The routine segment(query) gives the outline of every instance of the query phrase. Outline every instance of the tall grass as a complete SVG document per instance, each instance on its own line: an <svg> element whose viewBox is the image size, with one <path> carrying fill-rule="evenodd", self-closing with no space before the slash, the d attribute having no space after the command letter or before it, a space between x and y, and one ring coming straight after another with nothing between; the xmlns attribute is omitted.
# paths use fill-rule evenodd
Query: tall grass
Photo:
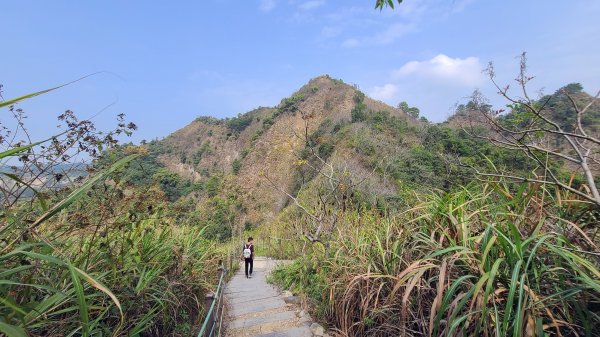
<svg viewBox="0 0 600 337"><path fill-rule="evenodd" d="M316 306L318 316L346 336L595 336L600 325L600 272L598 266L598 238L593 235L598 225L581 226L572 220L586 212L585 206L567 195L548 191L538 185L527 185L515 190L502 185L471 186L458 192L433 194L413 208L389 218L367 215L347 217L329 248L314 249L296 263L275 272L274 279L284 285L304 291Z"/></svg>
<svg viewBox="0 0 600 337"><path fill-rule="evenodd" d="M47 197L38 196L39 204L26 200L15 203L13 207L0 209L0 334L11 337L32 336L185 336L192 334L202 317L204 292L215 284L218 255L212 242L204 238L202 229L177 225L164 196L155 190L142 193L120 185L114 173L139 155L133 154L100 171L78 187L56 199L53 207L47 207ZM18 147L0 153L0 159L18 155L44 142Z"/></svg>
<svg viewBox="0 0 600 337"><path fill-rule="evenodd" d="M145 195L131 196L127 199L113 200L126 203L120 207L130 211L125 213L118 212L112 219L106 217L96 228L78 225L74 219L86 215L95 220L102 220L101 214L93 214L97 207L91 203L98 200L78 194L78 200L73 200L70 211L63 211L60 217L44 223L34 232L29 224L20 220L7 223L13 229L4 231L3 239L11 244L2 246L0 270L0 331L9 336L98 336L102 335L121 336L138 336L189 335L201 317L204 291L215 283L217 258L213 243L203 237L202 231L197 228L176 226L168 215L168 207ZM56 209L51 207L41 218ZM23 230L23 225L31 228Z"/></svg>

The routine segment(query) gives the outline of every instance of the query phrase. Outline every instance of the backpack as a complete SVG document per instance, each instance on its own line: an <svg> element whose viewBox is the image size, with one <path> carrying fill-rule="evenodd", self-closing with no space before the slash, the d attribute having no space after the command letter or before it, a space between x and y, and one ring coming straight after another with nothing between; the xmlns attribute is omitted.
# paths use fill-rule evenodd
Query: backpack
<svg viewBox="0 0 600 337"><path fill-rule="evenodd" d="M245 245L243 251L243 255L245 259L251 258L252 253L251 249L252 245Z"/></svg>

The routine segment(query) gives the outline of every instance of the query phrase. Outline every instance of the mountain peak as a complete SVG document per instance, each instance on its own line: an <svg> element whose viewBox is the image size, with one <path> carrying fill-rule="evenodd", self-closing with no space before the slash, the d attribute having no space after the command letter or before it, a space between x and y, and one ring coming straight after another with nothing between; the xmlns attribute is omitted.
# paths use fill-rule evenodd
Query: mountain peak
<svg viewBox="0 0 600 337"><path fill-rule="evenodd" d="M387 132L373 133L372 124L393 122L399 125L411 125L415 122L401 110L370 98L360 91L356 85L351 85L327 75L320 75L313 78L291 95L285 98L275 107L261 107L232 118L218 119L211 117L200 117L190 124L167 137L161 143L157 157L160 163L186 179L204 186L218 181L222 191L235 191L235 196L243 206L246 221L253 223L271 219L287 205L289 198L273 187L273 183L292 194L299 185L298 179L309 179L305 176L300 178L302 170L296 164L306 147L306 140L302 137L308 134L325 157L331 157L335 161L343 160L357 145L352 134L357 133L382 146L396 142ZM371 169L366 157L370 154L366 153L352 155L353 168L366 173ZM370 184L383 191L394 191L393 183L375 180ZM198 198L207 202L221 192L198 191ZM265 182L265 175L269 175L270 183Z"/></svg>

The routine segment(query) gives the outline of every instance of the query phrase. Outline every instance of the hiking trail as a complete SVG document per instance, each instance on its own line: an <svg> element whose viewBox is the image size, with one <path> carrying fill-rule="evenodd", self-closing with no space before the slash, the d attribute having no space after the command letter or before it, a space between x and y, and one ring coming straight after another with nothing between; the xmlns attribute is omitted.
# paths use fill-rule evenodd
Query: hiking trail
<svg viewBox="0 0 600 337"><path fill-rule="evenodd" d="M273 260L263 257L256 257L254 261L254 269L252 278L246 279L243 265L226 285L224 293L227 309L226 337L249 337L253 336L268 337L302 337L323 336L322 331L314 334L310 327L312 322L309 316L300 311L298 304L287 304L284 300L285 296L275 287L267 283L266 279L269 272L279 264L285 262ZM290 301L288 296L287 301Z"/></svg>

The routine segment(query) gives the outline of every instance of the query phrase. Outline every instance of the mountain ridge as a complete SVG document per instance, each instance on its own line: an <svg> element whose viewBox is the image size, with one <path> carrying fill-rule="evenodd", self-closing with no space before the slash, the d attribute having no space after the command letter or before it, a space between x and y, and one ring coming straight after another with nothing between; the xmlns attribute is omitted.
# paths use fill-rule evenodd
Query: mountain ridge
<svg viewBox="0 0 600 337"><path fill-rule="evenodd" d="M290 196L296 196L309 206L313 202L326 181L317 171L325 163L315 160L314 153L334 170L346 174L359 182L353 201L357 207L400 207L404 193L410 193L410 189L448 189L465 184L474 179L472 170L451 164L457 158L472 165L488 165L483 155L493 158L499 167L510 167L529 173L534 167L521 154L501 150L480 139L473 138L460 127L460 120L473 120L473 116L483 116L476 110L491 108L470 102L463 106L454 117L443 123L430 124L404 111L368 97L356 87L322 74L312 79L291 95L274 107L260 107L232 118L220 119L202 116L163 139L147 143L150 155L144 162L151 168L146 174L133 173L129 180L160 184L170 200L178 202L200 216L189 220L208 227L210 235L225 238L242 229L247 229L278 219L291 201Z"/></svg>

